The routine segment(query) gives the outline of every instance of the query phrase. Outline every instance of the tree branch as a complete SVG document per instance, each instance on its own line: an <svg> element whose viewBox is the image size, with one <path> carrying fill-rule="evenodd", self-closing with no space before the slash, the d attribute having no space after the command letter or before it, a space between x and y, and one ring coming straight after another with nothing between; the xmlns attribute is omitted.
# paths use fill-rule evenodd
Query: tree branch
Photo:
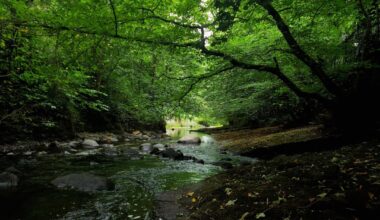
<svg viewBox="0 0 380 220"><path fill-rule="evenodd" d="M228 67L216 72L216 73L206 75L199 77L198 76L194 82L193 81L187 91L181 96L180 100L184 98L193 88L196 84L205 79L211 77L220 73L237 67L243 69L261 71L267 72L275 75L287 86L291 89L294 93L302 98L310 98L326 103L328 100L318 94L304 92L300 89L288 78L280 70L277 61L275 67L266 65L252 64L237 60L237 59L230 55L220 51L211 50L207 49L205 44L206 40L204 34L204 27L200 28L201 34L200 41L196 41L187 43L179 43L175 42L161 41L145 39L141 39L123 36L114 34L106 33L100 33L92 31L89 31L83 28L78 27L56 26L52 26L45 24L32 25L28 24L22 24L31 27L39 27L47 29L55 30L59 30L72 31L83 34L104 36L113 38L138 42L151 44L155 44L167 46L182 47L187 47L201 50L202 53L209 56L213 56L221 58L229 62L232 65ZM186 79L190 79L192 77L186 77Z"/></svg>
<svg viewBox="0 0 380 220"><path fill-rule="evenodd" d="M331 105L331 101L325 98L319 94L317 93L312 93L306 92L302 90L291 80L281 71L279 64L276 58L274 58L274 61L276 65L276 72L274 73L290 90L295 93L298 97L306 99L313 99L319 102L327 107Z"/></svg>
<svg viewBox="0 0 380 220"><path fill-rule="evenodd" d="M154 12L154 10L147 8L142 7L138 9L140 9L144 11L147 11L153 15L142 18L143 19L154 19L162 21L168 23L178 26L186 28L195 29L200 29L214 25L216 23L204 24L198 24L200 25L194 24L186 24L173 20L159 16L157 16Z"/></svg>
<svg viewBox="0 0 380 220"><path fill-rule="evenodd" d="M182 94L178 100L179 100L180 103L192 90L193 90L194 86L198 84L199 83L204 80L212 77L222 73L224 72L236 68L233 66L228 66L213 73L201 76L196 78L196 80L192 82L187 90Z"/></svg>
<svg viewBox="0 0 380 220"><path fill-rule="evenodd" d="M118 22L116 13L114 5L112 0L109 0L109 2L114 18L114 22L115 34L117 37L118 33Z"/></svg>
<svg viewBox="0 0 380 220"><path fill-rule="evenodd" d="M7 78L11 76L13 74L9 74L5 75L0 75L0 78Z"/></svg>
<svg viewBox="0 0 380 220"><path fill-rule="evenodd" d="M46 24L34 24L22 23L19 25L26 27L32 27L41 28L58 31L70 31L82 34L95 35L107 37L117 39L132 41L137 42L167 46L182 47L186 47L199 48L199 42L197 41L185 43L181 43L165 41L154 40L137 38L112 34L104 32L102 33L94 31L90 31L85 29L81 27L58 26L53 26Z"/></svg>
<svg viewBox="0 0 380 220"><path fill-rule="evenodd" d="M261 6L271 15L275 22L277 27L280 31L288 44L294 55L309 67L312 73L319 78L325 88L333 95L338 96L342 96L342 93L340 89L327 75L320 64L304 51L293 36L289 28L282 18L277 10L272 5L269 0L255 0Z"/></svg>

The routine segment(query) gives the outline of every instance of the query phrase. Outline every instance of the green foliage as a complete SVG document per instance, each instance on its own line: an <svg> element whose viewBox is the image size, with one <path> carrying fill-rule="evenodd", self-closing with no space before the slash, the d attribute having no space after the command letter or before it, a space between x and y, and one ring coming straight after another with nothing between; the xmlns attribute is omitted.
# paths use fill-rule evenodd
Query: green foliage
<svg viewBox="0 0 380 220"><path fill-rule="evenodd" d="M70 1L51 0L17 1L4 0L0 4L0 104L1 126L26 125L33 124L33 127L66 128L70 130L131 128L162 124L165 119L198 116L202 121L217 122L244 121L255 124L275 123L297 120L305 114L310 105L300 98L276 77L263 71L245 70L237 68L213 76L209 75L230 64L231 57L241 62L274 67L276 59L282 72L303 91L332 97L306 64L294 55L284 37L267 11L253 0L213 0L200 1L186 0L140 1L118 0L108 1L92 0ZM302 49L313 59L322 64L329 77L344 86L350 76L346 73L358 66L357 53L362 48L360 25L365 18L356 1L339 0L335 1L321 0L306 1L298 0L278 0L270 1L288 26ZM220 56L207 56L200 49L200 27L203 23L207 36L205 49L226 54L223 60ZM364 8L369 10L373 1L362 1Z"/></svg>

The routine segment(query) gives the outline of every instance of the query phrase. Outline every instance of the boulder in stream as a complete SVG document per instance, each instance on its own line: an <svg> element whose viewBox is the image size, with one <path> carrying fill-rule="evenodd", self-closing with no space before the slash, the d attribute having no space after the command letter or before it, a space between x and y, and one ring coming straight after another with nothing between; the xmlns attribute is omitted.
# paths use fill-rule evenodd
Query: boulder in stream
<svg viewBox="0 0 380 220"><path fill-rule="evenodd" d="M74 141L69 141L71 142L67 143L68 147L72 148L76 148L80 147L81 143L81 141L77 140L72 140Z"/></svg>
<svg viewBox="0 0 380 220"><path fill-rule="evenodd" d="M59 147L59 143L55 141L53 142L49 144L48 143L47 149L48 153L61 153L62 151L63 150Z"/></svg>
<svg viewBox="0 0 380 220"><path fill-rule="evenodd" d="M94 149L98 147L99 147L99 145L95 140L89 139L85 139L82 143L83 148L88 149Z"/></svg>
<svg viewBox="0 0 380 220"><path fill-rule="evenodd" d="M163 157L164 157L176 160L183 160L184 158L184 156L182 152L178 150L176 152L175 150L171 148L168 148L166 149L161 152L162 156Z"/></svg>
<svg viewBox="0 0 380 220"><path fill-rule="evenodd" d="M51 182L54 185L58 188L63 189L72 189L85 192L93 192L105 190L113 190L114 188L114 184L108 179L104 177L97 176L89 173L77 173L75 174L69 174L64 176L58 177Z"/></svg>
<svg viewBox="0 0 380 220"><path fill-rule="evenodd" d="M152 146L155 148L157 148L162 150L168 147L169 146L159 143Z"/></svg>
<svg viewBox="0 0 380 220"><path fill-rule="evenodd" d="M150 153L151 154L155 155L159 155L161 152L159 148L155 147L154 147Z"/></svg>
<svg viewBox="0 0 380 220"><path fill-rule="evenodd" d="M185 144L200 144L201 142L201 138L195 135L191 134L187 135L186 135L179 140L178 139L178 143Z"/></svg>
<svg viewBox="0 0 380 220"><path fill-rule="evenodd" d="M152 151L153 148L151 143L144 143L140 145L140 150L145 151L143 152L148 152Z"/></svg>

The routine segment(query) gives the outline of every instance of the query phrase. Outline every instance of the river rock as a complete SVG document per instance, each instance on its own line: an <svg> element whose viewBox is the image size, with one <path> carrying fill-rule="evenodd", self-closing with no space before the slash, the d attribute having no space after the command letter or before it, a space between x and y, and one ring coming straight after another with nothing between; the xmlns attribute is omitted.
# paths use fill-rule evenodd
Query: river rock
<svg viewBox="0 0 380 220"><path fill-rule="evenodd" d="M137 136L141 136L142 135L141 131L135 130L137 131L133 131L132 134L132 135Z"/></svg>
<svg viewBox="0 0 380 220"><path fill-rule="evenodd" d="M110 148L105 148L103 151L104 155L106 156L115 157L113 156L118 156L119 154L119 152L117 148L115 147L108 147Z"/></svg>
<svg viewBox="0 0 380 220"><path fill-rule="evenodd" d="M71 174L59 177L58 177L51 182L54 185L58 188L65 189L74 189L79 191L88 192L92 192L106 190L112 190L114 189L114 185L111 181L104 177L96 176L92 174L88 173L78 173L76 174Z"/></svg>
<svg viewBox="0 0 380 220"><path fill-rule="evenodd" d="M54 141L56 142L50 142L52 143L48 144L47 148L47 152L50 153L60 153L62 150L59 146L58 142Z"/></svg>
<svg viewBox="0 0 380 220"><path fill-rule="evenodd" d="M164 157L176 160L183 160L184 158L184 156L182 152L178 150L176 152L175 150L171 148L168 148L166 149L161 152L162 156L163 157Z"/></svg>
<svg viewBox="0 0 380 220"><path fill-rule="evenodd" d="M152 146L155 148L157 148L162 150L168 147L169 146L159 143Z"/></svg>
<svg viewBox="0 0 380 220"><path fill-rule="evenodd" d="M70 148L67 150L71 153L77 153L78 151L78 150L73 148Z"/></svg>
<svg viewBox="0 0 380 220"><path fill-rule="evenodd" d="M100 164L98 162L90 161L90 166L95 166Z"/></svg>
<svg viewBox="0 0 380 220"><path fill-rule="evenodd" d="M119 141L117 137L115 136L103 136L105 137L101 137L100 142L107 144L110 144L115 143Z"/></svg>
<svg viewBox="0 0 380 220"><path fill-rule="evenodd" d="M138 158L142 157L141 156L137 150L131 149L124 149L123 151L123 155L133 159Z"/></svg>
<svg viewBox="0 0 380 220"><path fill-rule="evenodd" d="M0 174L0 189L9 189L15 187L17 187L19 180L17 176L15 174L7 172L4 172Z"/></svg>
<svg viewBox="0 0 380 220"><path fill-rule="evenodd" d="M113 148L116 147L112 144L101 144L100 146L103 148Z"/></svg>
<svg viewBox="0 0 380 220"><path fill-rule="evenodd" d="M197 144L201 143L201 140L198 136L191 134L187 135L186 135L179 140L178 143L187 144Z"/></svg>
<svg viewBox="0 0 380 220"><path fill-rule="evenodd" d="M184 155L183 160L191 160L196 163L204 164L205 163L204 160L196 158L197 157L191 156L185 156Z"/></svg>
<svg viewBox="0 0 380 220"><path fill-rule="evenodd" d="M204 160L195 158L192 160L196 163L203 164L205 164Z"/></svg>
<svg viewBox="0 0 380 220"><path fill-rule="evenodd" d="M25 156L31 156L33 153L33 151L27 151L22 154Z"/></svg>
<svg viewBox="0 0 380 220"><path fill-rule="evenodd" d="M94 149L98 147L99 147L99 145L95 140L89 139L85 139L82 143L83 148L90 149Z"/></svg>
<svg viewBox="0 0 380 220"><path fill-rule="evenodd" d="M159 149L155 147L154 147L150 153L151 154L155 155L159 155L161 153L160 149Z"/></svg>
<svg viewBox="0 0 380 220"><path fill-rule="evenodd" d="M142 135L141 138L145 140L147 140L151 139L151 137L147 135Z"/></svg>
<svg viewBox="0 0 380 220"><path fill-rule="evenodd" d="M37 153L38 156L42 156L47 154L47 152L45 151L41 151Z"/></svg>
<svg viewBox="0 0 380 220"><path fill-rule="evenodd" d="M75 154L75 155L80 156L84 156L95 155L99 154L99 151L95 149L96 150L87 150L76 153Z"/></svg>
<svg viewBox="0 0 380 220"><path fill-rule="evenodd" d="M144 151L145 152L151 152L153 148L151 143L144 143L140 145L140 150Z"/></svg>
<svg viewBox="0 0 380 220"><path fill-rule="evenodd" d="M68 151L64 151L64 155L70 155L72 154Z"/></svg>
<svg viewBox="0 0 380 220"><path fill-rule="evenodd" d="M71 141L67 144L68 146L68 147L72 148L76 148L80 147L81 143L81 141L78 141L74 140L76 141Z"/></svg>

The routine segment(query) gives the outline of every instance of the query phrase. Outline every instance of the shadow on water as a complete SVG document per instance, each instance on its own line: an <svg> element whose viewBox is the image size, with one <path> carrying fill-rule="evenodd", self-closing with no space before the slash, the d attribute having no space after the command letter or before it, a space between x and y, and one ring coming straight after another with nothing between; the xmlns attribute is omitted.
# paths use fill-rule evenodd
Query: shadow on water
<svg viewBox="0 0 380 220"><path fill-rule="evenodd" d="M163 191L176 189L182 186L198 182L221 171L222 168L209 164L225 158L230 158L231 163L238 163L242 161L251 159L229 154L221 154L219 147L211 137L200 133L195 133L202 138L202 143L198 145L188 145L178 144L174 141L168 143L174 148L180 150L186 155L190 155L205 161L205 165L188 161L176 161L164 159L145 154L139 159L132 160L122 156L107 157L103 155L88 157L68 155L50 155L38 157L11 158L1 158L0 168L3 169L10 165L14 165L22 171L20 186L15 191L0 191L0 219L149 219L149 214L153 208L155 194ZM115 191L104 191L91 194L82 193L74 191L60 190L55 189L50 183L56 177L66 174L88 172L98 175L107 177L115 182ZM177 139L189 133L188 129L167 132ZM119 148L136 148L139 144L133 145L120 144Z"/></svg>

